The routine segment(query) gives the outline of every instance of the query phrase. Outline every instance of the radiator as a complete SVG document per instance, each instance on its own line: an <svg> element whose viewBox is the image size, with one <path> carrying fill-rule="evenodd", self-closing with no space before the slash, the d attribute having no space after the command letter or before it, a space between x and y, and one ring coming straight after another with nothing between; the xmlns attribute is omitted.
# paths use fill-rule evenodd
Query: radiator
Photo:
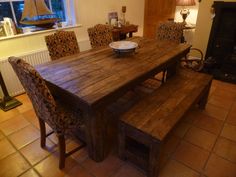
<svg viewBox="0 0 236 177"><path fill-rule="evenodd" d="M4 59L0 59L0 70L1 72L5 83L8 91L11 96L19 95L20 94L24 93L24 90L21 84L13 70L10 64L7 59L8 58L2 58ZM40 51L36 51L29 53L17 56L23 59L27 62L34 66L35 65L36 65L50 61L50 57L47 50L38 50ZM0 93L0 94L2 98L2 90Z"/></svg>

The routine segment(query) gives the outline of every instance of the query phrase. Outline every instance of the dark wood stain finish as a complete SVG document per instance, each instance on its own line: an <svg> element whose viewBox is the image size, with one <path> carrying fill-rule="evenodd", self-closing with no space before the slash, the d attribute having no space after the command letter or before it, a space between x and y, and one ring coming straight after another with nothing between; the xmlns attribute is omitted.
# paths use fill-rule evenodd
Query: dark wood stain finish
<svg viewBox="0 0 236 177"><path fill-rule="evenodd" d="M135 150L130 151L129 145L127 145L128 141L127 137L131 138L139 143L145 145L149 149L147 159L140 158L136 158L134 162L147 171L149 177L154 177L158 176L160 156L162 144L175 125L192 106L197 103L200 105L200 108L204 108L206 103L212 79L211 75L182 70L170 79L154 92L143 99L122 116L120 121L119 136L119 153L122 159L129 158L132 162L132 156L139 156L139 154L134 154Z"/></svg>
<svg viewBox="0 0 236 177"><path fill-rule="evenodd" d="M86 118L86 122L87 132L86 130L87 143L90 157L96 161L101 161L105 158L106 140L105 142L107 121L104 115L104 111L106 107L135 86L155 74L167 68L175 63L189 52L190 46L191 45L183 44L178 45L165 42L160 43L154 40L141 38L133 38L132 40L139 43L139 48L132 54L119 56L113 52L110 48L106 47L98 49L95 49L53 61L35 67L46 81L51 90L54 95L76 109L82 109Z"/></svg>

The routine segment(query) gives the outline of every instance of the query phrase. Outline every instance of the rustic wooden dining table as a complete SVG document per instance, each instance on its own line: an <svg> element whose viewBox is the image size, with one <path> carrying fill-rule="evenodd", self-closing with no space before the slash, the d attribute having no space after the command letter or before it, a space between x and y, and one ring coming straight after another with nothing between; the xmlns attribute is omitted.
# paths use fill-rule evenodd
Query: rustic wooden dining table
<svg viewBox="0 0 236 177"><path fill-rule="evenodd" d="M170 73L174 73L178 61L188 53L191 46L187 44L175 44L167 42L162 42L151 39L139 38L135 38L131 40L139 44L139 46L134 53L123 55L116 54L110 47L104 47L99 49L91 50L66 57L36 66L37 70L45 80L53 94L62 98L63 101L75 109L82 109L85 122L85 137L90 158L98 162L103 160L106 156L105 150L109 142L107 140L107 131L108 121L105 115L105 111L108 106L128 91L152 76L164 69L168 69Z"/></svg>

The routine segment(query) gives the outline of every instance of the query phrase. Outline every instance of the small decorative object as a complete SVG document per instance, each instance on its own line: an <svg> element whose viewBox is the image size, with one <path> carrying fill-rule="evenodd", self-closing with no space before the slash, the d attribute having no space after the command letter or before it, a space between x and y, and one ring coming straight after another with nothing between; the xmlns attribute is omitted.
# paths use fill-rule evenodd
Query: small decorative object
<svg viewBox="0 0 236 177"><path fill-rule="evenodd" d="M14 98L10 97L6 88L3 78L1 74L1 71L0 74L0 85L4 95L1 101L1 98L0 101L0 107L3 111L7 111L18 106L22 104L22 103L17 100Z"/></svg>
<svg viewBox="0 0 236 177"><path fill-rule="evenodd" d="M123 19L122 20L124 26L126 23L125 15L127 8L126 10L126 6L122 6L122 11Z"/></svg>
<svg viewBox="0 0 236 177"><path fill-rule="evenodd" d="M115 53L119 54L130 53L134 52L135 50L138 46L139 45L135 42L129 41L116 41L118 42L113 42L108 45L113 49Z"/></svg>
<svg viewBox="0 0 236 177"><path fill-rule="evenodd" d="M112 12L108 13L108 21L110 25L117 26L118 18L118 16L117 12Z"/></svg>
<svg viewBox="0 0 236 177"><path fill-rule="evenodd" d="M4 28L4 24L2 23L0 23L0 37L5 37L6 35L5 29Z"/></svg>
<svg viewBox="0 0 236 177"><path fill-rule="evenodd" d="M186 8L186 6L194 6L196 4L195 1L196 0L176 0L176 5L179 6L183 6L182 10L180 11L180 15L181 14L183 19L183 23L187 24L186 23L186 19L187 17L190 13L189 9Z"/></svg>
<svg viewBox="0 0 236 177"><path fill-rule="evenodd" d="M49 9L48 8L44 0L24 0L24 8L22 14L21 20L20 22L21 24L32 25L43 28L52 28L52 27L56 22L60 20L55 13L54 15L53 12Z"/></svg>
<svg viewBox="0 0 236 177"><path fill-rule="evenodd" d="M8 27L7 31L8 29L8 36L16 35L17 34L15 24L12 20L11 18L5 17L3 18L4 22L4 26L5 24L7 29Z"/></svg>

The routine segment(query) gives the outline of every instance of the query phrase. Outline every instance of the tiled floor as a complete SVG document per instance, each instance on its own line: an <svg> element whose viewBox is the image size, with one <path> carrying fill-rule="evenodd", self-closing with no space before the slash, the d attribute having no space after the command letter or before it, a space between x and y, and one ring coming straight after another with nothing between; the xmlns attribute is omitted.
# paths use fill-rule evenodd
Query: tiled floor
<svg viewBox="0 0 236 177"><path fill-rule="evenodd" d="M190 111L175 128L168 140L164 152L169 156L163 160L164 164L161 169L159 177L236 177L236 85L226 83L218 81L213 81L209 99L205 110L201 111L196 108ZM48 177L58 177L62 176L71 177L144 177L145 173L130 163L120 160L115 152L110 155L106 160L100 163L96 163L90 159L89 160L86 148L74 154L66 160L66 166L64 170L58 170L58 150L56 144L55 136L50 136L47 141L47 149L41 149L39 143L39 128L36 116L30 103L26 95L22 95L17 97L24 104L7 112L0 111L0 177L13 177L17 176L28 177L35 177L39 176ZM71 148L76 145L76 141L68 141L68 146Z"/></svg>

